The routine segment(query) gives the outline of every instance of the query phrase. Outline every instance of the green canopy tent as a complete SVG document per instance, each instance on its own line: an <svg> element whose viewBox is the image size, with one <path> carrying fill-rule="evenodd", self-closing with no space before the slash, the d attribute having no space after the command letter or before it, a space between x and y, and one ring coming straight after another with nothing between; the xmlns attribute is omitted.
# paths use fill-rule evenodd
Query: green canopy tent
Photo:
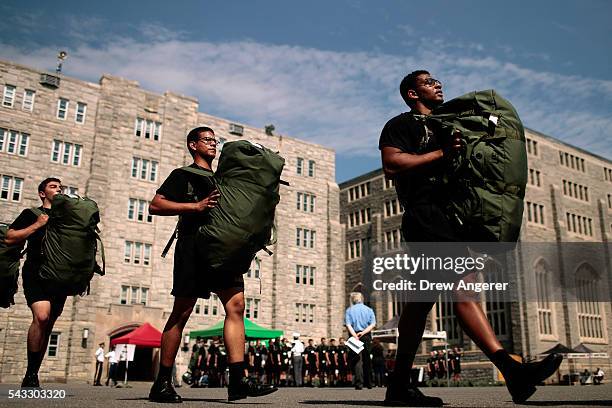
<svg viewBox="0 0 612 408"><path fill-rule="evenodd" d="M246 340L265 339L270 339L284 336L283 335L283 330L278 330L270 329L260 326L246 318L244 318ZM223 336L224 320L222 320L217 323L205 329L192 331L189 333L190 339L194 339L198 337L208 338L217 336L221 337Z"/></svg>

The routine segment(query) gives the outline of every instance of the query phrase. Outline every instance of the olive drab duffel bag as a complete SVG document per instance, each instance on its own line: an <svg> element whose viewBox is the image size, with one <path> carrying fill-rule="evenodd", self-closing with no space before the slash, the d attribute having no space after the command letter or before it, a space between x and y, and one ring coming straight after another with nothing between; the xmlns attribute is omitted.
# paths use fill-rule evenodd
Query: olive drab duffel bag
<svg viewBox="0 0 612 408"><path fill-rule="evenodd" d="M97 225L100 221L99 209L96 202L90 199L72 195L58 194L53 199L46 230L42 243L42 251L43 259L40 273L40 277L49 292L69 296L88 293L90 282L95 272L104 276L104 250ZM99 248L102 260L102 268L96 263L96 255Z"/></svg>
<svg viewBox="0 0 612 408"><path fill-rule="evenodd" d="M14 296L17 292L18 288L18 280L20 268L20 260L25 252L24 250L25 241L15 245L9 245L5 244L6 235L9 229L10 225L5 223L0 223L0 308L7 308L15 304L14 300ZM30 209L37 217L44 213L38 208L35 207Z"/></svg>
<svg viewBox="0 0 612 408"><path fill-rule="evenodd" d="M471 242L517 242L521 227L528 170L524 127L514 107L492 89L468 93L438 106L425 120L435 133L443 138L450 137L453 132L460 131L465 144L465 149L451 164L444 176L442 182L447 193L447 212L467 234Z"/></svg>
<svg viewBox="0 0 612 408"><path fill-rule="evenodd" d="M208 212L203 225L199 227L196 237L198 242L199 258L208 273L246 273L256 253L261 250L271 253L265 246L272 244L275 210L280 199L279 184L287 184L280 180L285 161L281 156L259 144L244 140L224 143L217 169L213 176L211 172L184 166L182 170L209 178L220 194L218 204ZM166 255L176 234L176 230L163 252L162 256ZM196 197L200 200L206 197Z"/></svg>

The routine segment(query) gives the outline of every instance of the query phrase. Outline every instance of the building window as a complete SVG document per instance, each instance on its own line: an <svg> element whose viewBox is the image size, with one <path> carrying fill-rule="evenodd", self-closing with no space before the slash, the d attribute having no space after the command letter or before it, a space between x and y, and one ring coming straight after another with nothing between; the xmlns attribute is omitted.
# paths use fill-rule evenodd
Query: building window
<svg viewBox="0 0 612 408"><path fill-rule="evenodd" d="M296 206L297 210L300 210L306 212L314 212L316 196L313 194L307 193L297 192L297 197Z"/></svg>
<svg viewBox="0 0 612 408"><path fill-rule="evenodd" d="M571 154L567 152L559 151L559 160L561 165L571 169L579 171L584 173L586 172L585 163L584 159L577 156Z"/></svg>
<svg viewBox="0 0 612 408"><path fill-rule="evenodd" d="M137 116L135 126L135 136L139 137L143 135L145 139L150 139L156 141L160 141L161 129L161 123L156 121L141 118Z"/></svg>
<svg viewBox="0 0 612 408"><path fill-rule="evenodd" d="M138 265L149 266L151 258L152 244L139 242L129 241L125 241L124 254L124 262L133 264Z"/></svg>
<svg viewBox="0 0 612 408"><path fill-rule="evenodd" d="M49 337L49 341L47 351L47 356L50 357L56 357L58 354L59 347L60 341L60 333L58 332L52 332Z"/></svg>
<svg viewBox="0 0 612 408"><path fill-rule="evenodd" d="M143 180L152 181L156 181L157 177L157 171L159 163L155 161L150 160L137 157L132 157L132 164L131 177Z"/></svg>
<svg viewBox="0 0 612 408"><path fill-rule="evenodd" d="M87 106L86 104L81 102L77 102L77 106L75 114L75 122L80 124L84 124L86 115Z"/></svg>
<svg viewBox="0 0 612 408"><path fill-rule="evenodd" d="M529 138L526 138L527 152L531 155L538 156L538 145L537 141L534 140Z"/></svg>
<svg viewBox="0 0 612 408"><path fill-rule="evenodd" d="M589 194L587 186L582 185L563 179L563 194L569 197L579 200L587 202L589 201Z"/></svg>
<svg viewBox="0 0 612 408"><path fill-rule="evenodd" d="M311 160L309 160L308 163L308 176L310 177L314 177L315 175L315 161Z"/></svg>
<svg viewBox="0 0 612 408"><path fill-rule="evenodd" d="M553 312L550 300L549 299L549 289L550 287L549 282L550 276L544 262L539 262L535 268L536 289L537 297L538 323L540 336L549 336L553 335Z"/></svg>
<svg viewBox="0 0 612 408"><path fill-rule="evenodd" d="M260 299L250 298L246 298L245 301L245 317L249 319L254 319L254 320L258 319L259 315L259 313Z"/></svg>
<svg viewBox="0 0 612 408"><path fill-rule="evenodd" d="M536 187L541 187L541 182L540 171L538 170L533 169L529 169L529 184Z"/></svg>
<svg viewBox="0 0 612 408"><path fill-rule="evenodd" d="M384 234L384 246L387 251L400 248L401 242L401 233L399 229L393 229L395 230L386 231Z"/></svg>
<svg viewBox="0 0 612 408"><path fill-rule="evenodd" d="M545 225L544 210L544 206L540 204L530 202L526 202L527 216L529 222L542 225Z"/></svg>
<svg viewBox="0 0 612 408"><path fill-rule="evenodd" d="M463 335L456 316L454 310L452 298L445 290L441 295L441 301L437 302L435 306L437 331L446 331L448 337L447 341L451 344L461 344ZM404 305L397 305L403 310Z"/></svg>
<svg viewBox="0 0 612 408"><path fill-rule="evenodd" d="M302 175L303 173L303 167L304 159L299 157L297 159L297 163L296 172L298 175Z"/></svg>
<svg viewBox="0 0 612 408"><path fill-rule="evenodd" d="M608 209L612 209L612 194L609 194L608 192L607 197L607 201Z"/></svg>
<svg viewBox="0 0 612 408"><path fill-rule="evenodd" d="M389 179L385 177L383 177L383 189L385 190L390 189L395 187L395 183L393 179Z"/></svg>
<svg viewBox="0 0 612 408"><path fill-rule="evenodd" d="M61 99L58 99L57 108L57 118L63 120L65 120L67 116L67 112L69 107L69 100L63 98L59 98Z"/></svg>
<svg viewBox="0 0 612 408"><path fill-rule="evenodd" d="M34 102L35 96L35 91L33 90L26 89L23 94L22 109L25 111L33 111Z"/></svg>
<svg viewBox="0 0 612 408"><path fill-rule="evenodd" d="M401 214L403 210L400 203L398 199L393 199L391 200L385 201L384 206L384 218L389 217Z"/></svg>
<svg viewBox="0 0 612 408"><path fill-rule="evenodd" d="M153 222L153 215L149 214L148 209L150 202L145 200L130 198L128 202L128 219L132 221L151 223Z"/></svg>
<svg viewBox="0 0 612 408"><path fill-rule="evenodd" d="M28 134L6 129L0 128L0 152L5 152L9 154L16 154L22 156L27 156L30 135Z"/></svg>
<svg viewBox="0 0 612 408"><path fill-rule="evenodd" d="M568 231L578 235L589 236L593 236L592 218L587 217L572 213L566 211L566 219L567 227Z"/></svg>
<svg viewBox="0 0 612 408"><path fill-rule="evenodd" d="M366 242L365 244L366 239L359 239L357 240L349 241L348 244L348 253L347 258L350 259L357 259L362 257Z"/></svg>
<svg viewBox="0 0 612 408"><path fill-rule="evenodd" d="M12 108L14 104L15 97L16 87L11 85L5 85L4 89L3 98L3 106L6 107Z"/></svg>
<svg viewBox="0 0 612 408"><path fill-rule="evenodd" d="M68 195L78 195L78 189L77 187L69 186L62 186L62 193Z"/></svg>
<svg viewBox="0 0 612 408"><path fill-rule="evenodd" d="M120 300L120 304L125 305L127 304L134 305L138 304L147 305L149 298L148 299L149 288L137 286L122 285L121 288Z"/></svg>
<svg viewBox="0 0 612 408"><path fill-rule="evenodd" d="M597 274L587 265L583 265L577 269L576 280L578 307L579 332L581 338L590 339L604 339L603 323L604 319L602 305L599 301L599 286L602 282L597 278Z"/></svg>
<svg viewBox="0 0 612 408"><path fill-rule="evenodd" d="M317 231L303 228L296 228L296 246L300 247L309 248L315 248L316 232Z"/></svg>
<svg viewBox="0 0 612 408"><path fill-rule="evenodd" d="M22 194L23 184L24 179L16 177L5 175L1 175L0 200L19 202Z"/></svg>
<svg viewBox="0 0 612 408"><path fill-rule="evenodd" d="M371 208L363 208L363 209L356 211L352 213L349 213L348 217L349 227L355 227L361 225L366 224L371 222Z"/></svg>
<svg viewBox="0 0 612 408"><path fill-rule="evenodd" d="M612 182L612 169L604 167L603 169L604 173L604 180L610 182Z"/></svg>
<svg viewBox="0 0 612 408"><path fill-rule="evenodd" d="M487 317L498 339L504 340L509 338L508 303L503 292L495 291L489 291L491 292L486 294L486 311ZM483 273L485 283L495 283L503 281L502 276L503 271L500 265L495 263L489 263L487 267L487 271Z"/></svg>
<svg viewBox="0 0 612 408"><path fill-rule="evenodd" d="M296 273L295 280L296 284L298 284L314 286L315 280L316 268L313 266L300 265L296 265Z"/></svg>
<svg viewBox="0 0 612 408"><path fill-rule="evenodd" d="M315 319L315 305L313 304L295 303L295 322L308 323L314 323Z"/></svg>
<svg viewBox="0 0 612 408"><path fill-rule="evenodd" d="M51 157L51 162L58 163L64 165L80 166L81 160L82 145L68 142L61 141L57 139L53 141Z"/></svg>
<svg viewBox="0 0 612 408"><path fill-rule="evenodd" d="M246 277L251 278L259 279L261 275L261 260L257 257L255 257L250 266L246 274Z"/></svg>
<svg viewBox="0 0 612 408"><path fill-rule="evenodd" d="M349 202L363 198L369 195L371 191L370 187L370 183L369 181L352 187L348 189L348 200Z"/></svg>

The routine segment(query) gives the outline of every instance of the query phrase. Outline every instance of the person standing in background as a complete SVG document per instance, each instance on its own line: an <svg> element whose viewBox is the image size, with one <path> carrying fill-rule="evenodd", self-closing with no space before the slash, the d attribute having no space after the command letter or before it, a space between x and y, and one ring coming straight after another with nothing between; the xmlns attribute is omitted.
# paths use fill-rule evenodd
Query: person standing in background
<svg viewBox="0 0 612 408"><path fill-rule="evenodd" d="M303 377L302 373L303 361L303 354L305 350L303 343L299 339L300 334L296 332L293 335L293 346L291 350L293 370L293 374L294 382L296 387L301 387L303 384Z"/></svg>
<svg viewBox="0 0 612 408"><path fill-rule="evenodd" d="M372 389L371 372L370 346L372 339L370 332L372 331L376 324L374 312L371 308L363 304L363 295L358 292L353 292L350 296L352 305L346 310L345 317L345 324L349 333L354 337L364 343L364 349L358 356L351 351L352 356L351 360L353 368L354 380L355 389L360 390L364 386Z"/></svg>
<svg viewBox="0 0 612 408"><path fill-rule="evenodd" d="M100 343L98 348L95 353L96 361L96 368L95 372L93 385L96 386L101 386L100 380L102 375L104 360L104 347L105 343Z"/></svg>

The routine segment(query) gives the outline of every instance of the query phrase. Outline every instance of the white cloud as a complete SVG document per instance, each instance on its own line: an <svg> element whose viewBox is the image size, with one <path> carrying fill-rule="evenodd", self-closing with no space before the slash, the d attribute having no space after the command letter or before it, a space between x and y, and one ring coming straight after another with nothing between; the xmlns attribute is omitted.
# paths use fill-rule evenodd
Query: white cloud
<svg viewBox="0 0 612 408"><path fill-rule="evenodd" d="M487 55L477 44L467 44L469 55L443 44L417 47L411 55L404 56L359 52L335 52L295 46L265 44L249 41L219 43L180 40L183 36L164 29L158 32L150 25L139 39L103 38L100 45L94 46L84 43L68 50L71 56L65 65L65 74L96 81L103 72L137 80L145 88L160 92L170 90L198 97L202 111L259 126L273 122L279 132L321 143L342 152L377 156L377 142L380 130L388 118L406 109L396 89L403 75L416 68L426 67L445 83L447 97L478 89L494 88L514 103L527 126L608 157L612 156L612 144L602 142L611 138L612 122L609 113L612 100L612 82L531 70ZM0 57L38 67L53 68L57 47L26 49L0 44Z"/></svg>

